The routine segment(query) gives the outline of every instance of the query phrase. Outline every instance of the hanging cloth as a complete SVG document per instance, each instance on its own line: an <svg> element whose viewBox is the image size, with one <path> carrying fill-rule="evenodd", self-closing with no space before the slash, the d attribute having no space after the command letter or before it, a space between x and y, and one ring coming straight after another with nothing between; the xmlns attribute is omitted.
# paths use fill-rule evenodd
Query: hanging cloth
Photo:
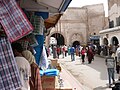
<svg viewBox="0 0 120 90"><path fill-rule="evenodd" d="M35 37L39 45L38 45L35 47L34 48L36 52L35 56L36 62L39 66L40 60L40 58L42 53L44 40L44 36L42 35L35 35Z"/></svg>
<svg viewBox="0 0 120 90"><path fill-rule="evenodd" d="M40 60L40 67L42 70L46 70L48 67L48 63L49 65L48 60L46 50L44 45L43 44L43 48Z"/></svg>
<svg viewBox="0 0 120 90"><path fill-rule="evenodd" d="M9 42L13 42L19 39L28 34L32 31L33 31L33 28L31 24L28 20L27 18L21 9L17 4L15 0L0 0L0 22L2 25L7 35L9 40L11 41Z"/></svg>
<svg viewBox="0 0 120 90"><path fill-rule="evenodd" d="M43 35L44 27L45 27L44 24L44 19L40 16L35 15L31 16L30 23L31 21L31 23L34 27L33 33L36 35Z"/></svg>
<svg viewBox="0 0 120 90"><path fill-rule="evenodd" d="M8 40L3 37L1 38L0 36L0 90L15 90L20 88L21 87L21 83L19 73L15 59L12 51L11 45L9 41L10 40Z"/></svg>

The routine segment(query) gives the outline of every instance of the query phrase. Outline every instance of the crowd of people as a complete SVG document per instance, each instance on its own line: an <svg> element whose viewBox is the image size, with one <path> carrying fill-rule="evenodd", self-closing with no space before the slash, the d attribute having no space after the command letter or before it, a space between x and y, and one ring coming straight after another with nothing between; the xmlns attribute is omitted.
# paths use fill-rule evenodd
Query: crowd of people
<svg viewBox="0 0 120 90"><path fill-rule="evenodd" d="M100 45L102 46L98 45L90 44L87 46L79 46L81 45L71 46L70 45L68 46L64 45L60 46L56 45L58 46L54 46L50 47L47 49L48 55L53 55L53 58L59 58L60 55L62 55L62 58L67 57L65 56L70 55L71 57L71 61L75 61L76 56L78 56L82 58L80 59L83 65L86 62L85 57L87 60L88 64L91 64L94 59L95 54L102 56L105 56L105 63L107 67L108 74L109 86L110 87L116 83L115 80L114 73L115 75L115 69L118 75L118 81L120 81L120 45Z"/></svg>
<svg viewBox="0 0 120 90"><path fill-rule="evenodd" d="M81 45L71 46L70 45L68 46L64 45L60 46L56 45L58 46L54 46L50 47L47 49L48 55L53 55L53 58L59 58L60 55L62 55L62 58L66 57L67 55L71 55L71 61L75 61L75 56L77 56L81 57L82 61L83 65L85 61L85 56L86 58L87 56L89 65L92 61L93 59L94 61L95 49L95 48L91 46L90 45L86 47L87 46L79 46Z"/></svg>

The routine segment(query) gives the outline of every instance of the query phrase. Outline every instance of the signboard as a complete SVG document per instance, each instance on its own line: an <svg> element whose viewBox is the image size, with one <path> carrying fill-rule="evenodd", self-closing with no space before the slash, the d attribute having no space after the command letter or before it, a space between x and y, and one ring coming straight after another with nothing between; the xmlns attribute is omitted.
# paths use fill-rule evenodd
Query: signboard
<svg viewBox="0 0 120 90"><path fill-rule="evenodd" d="M92 36L91 35L90 40L97 40L101 37L99 36Z"/></svg>

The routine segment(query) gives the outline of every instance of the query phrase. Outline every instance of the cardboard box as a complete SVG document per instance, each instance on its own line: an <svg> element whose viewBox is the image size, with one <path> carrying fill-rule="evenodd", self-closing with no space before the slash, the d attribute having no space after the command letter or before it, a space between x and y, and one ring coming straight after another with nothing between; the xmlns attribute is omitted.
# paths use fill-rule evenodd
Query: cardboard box
<svg viewBox="0 0 120 90"><path fill-rule="evenodd" d="M56 59L52 59L51 62L51 66L56 67L58 62L58 60Z"/></svg>
<svg viewBox="0 0 120 90"><path fill-rule="evenodd" d="M43 90L55 90L55 76L45 76L45 75L41 77L41 81Z"/></svg>

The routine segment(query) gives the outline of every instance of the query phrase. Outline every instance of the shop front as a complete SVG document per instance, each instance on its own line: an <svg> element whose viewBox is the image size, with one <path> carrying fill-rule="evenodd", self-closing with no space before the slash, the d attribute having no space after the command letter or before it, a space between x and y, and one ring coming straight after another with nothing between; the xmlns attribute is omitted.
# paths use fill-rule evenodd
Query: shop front
<svg viewBox="0 0 120 90"><path fill-rule="evenodd" d="M99 45L100 43L100 36L92 35L94 36L90 36L90 40L92 44Z"/></svg>
<svg viewBox="0 0 120 90"><path fill-rule="evenodd" d="M71 1L72 0L58 0L60 1L54 0L10 0L1 0L0 6L1 11L0 12L1 16L0 27L0 90L17 90L21 88L21 86L25 86L23 84L23 82L21 82L21 77L20 72L18 66L16 62L16 59L12 49L11 44L16 43L20 43L24 51L25 50L30 50L32 54L35 58L35 63L37 66L35 70L34 74L37 73L39 73L38 69L40 68L43 70L47 70L48 66L47 56L46 53L46 49L44 45L44 34L46 30L54 26L55 26L56 22L55 21L54 25L48 26L50 24L46 24L45 26L45 20L49 18L51 14L50 13L54 14L59 13L59 14L65 11ZM43 90L39 88L40 89L29 89L32 90ZM58 75L58 71L56 70L55 69L56 75ZM59 19L60 18L57 18L57 22ZM37 74L36 78L37 76L41 74ZM23 78L26 80L27 80L27 78ZM46 23L48 23L47 20ZM35 68L34 65L33 68ZM25 77L25 75L22 76ZM34 81L33 84L35 84ZM31 76L33 73L32 71L32 73ZM43 86L38 86L41 87Z"/></svg>

